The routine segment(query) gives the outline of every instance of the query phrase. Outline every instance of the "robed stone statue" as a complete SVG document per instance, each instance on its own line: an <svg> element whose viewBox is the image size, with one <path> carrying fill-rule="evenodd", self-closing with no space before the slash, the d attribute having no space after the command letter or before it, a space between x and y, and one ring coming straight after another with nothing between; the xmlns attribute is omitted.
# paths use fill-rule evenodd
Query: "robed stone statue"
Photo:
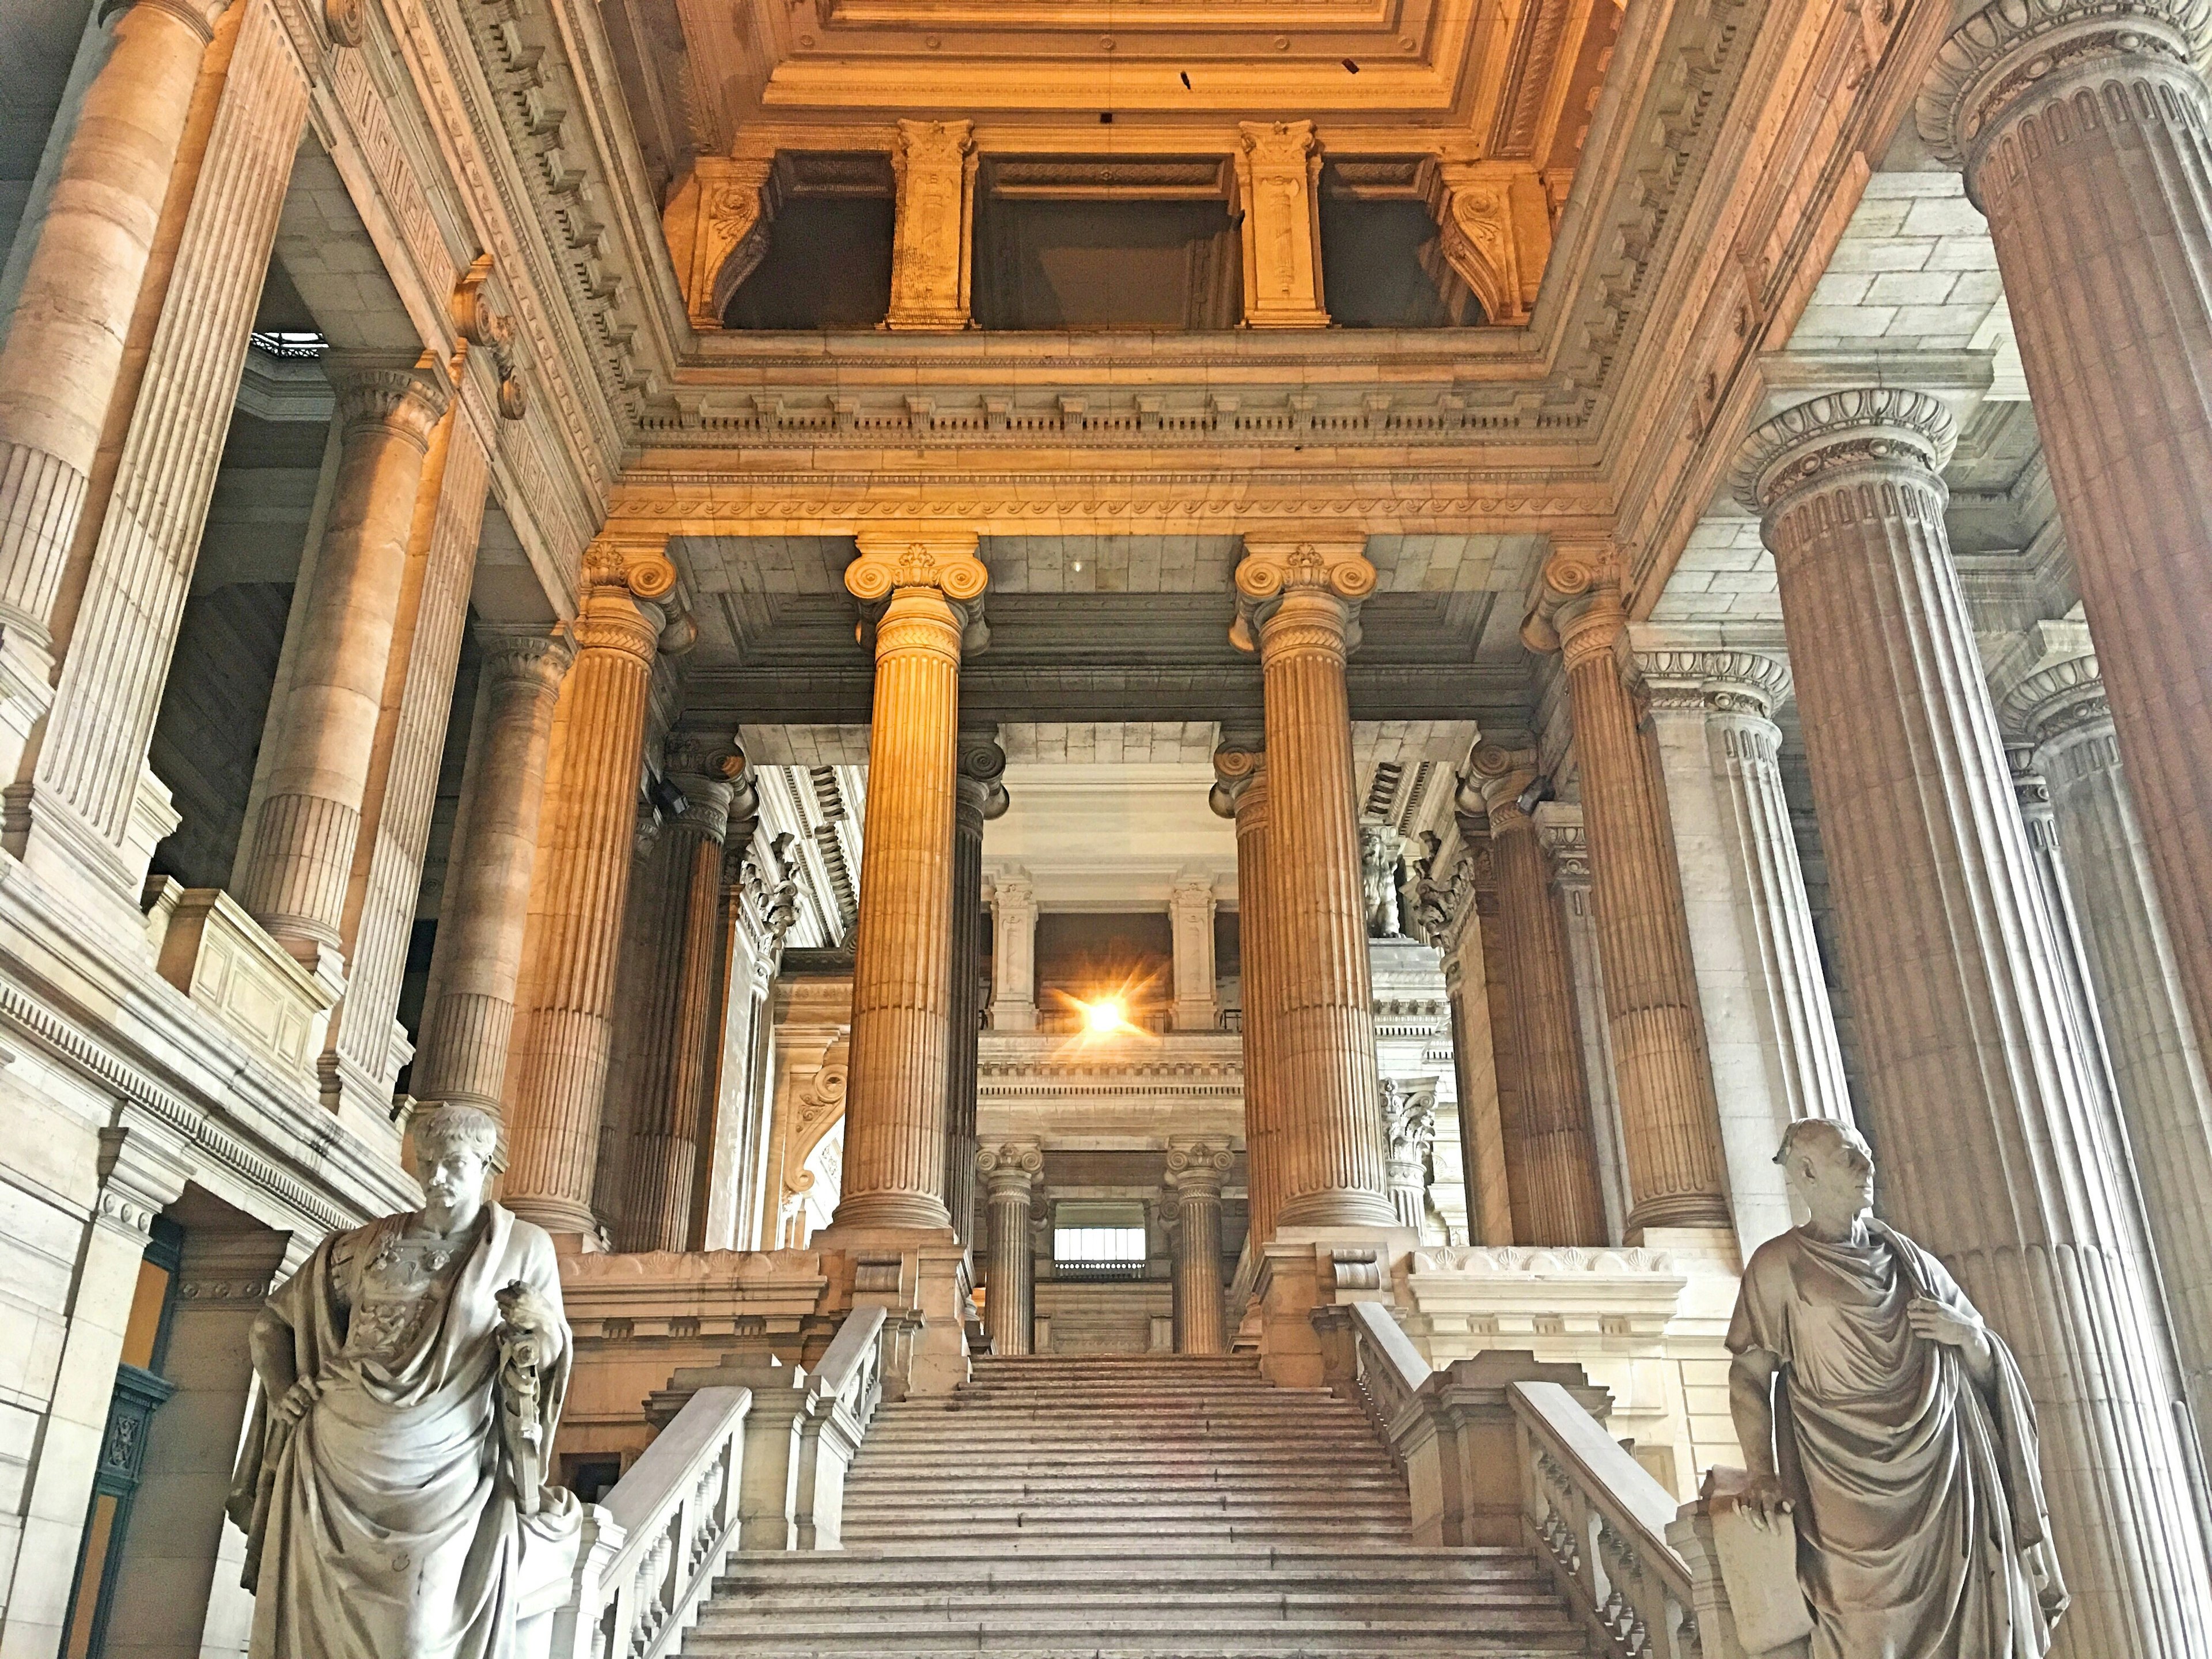
<svg viewBox="0 0 2212 1659"><path fill-rule="evenodd" d="M1875 1164L1867 1144L1852 1127L1820 1119L1791 1124L1777 1159L1809 1220L1759 1248L1745 1270L1729 1334L1733 1419L1753 1478L1741 1500L1754 1525L1771 1528L1778 1512L1790 1512L1798 1538L1798 1579L1813 1618L1812 1659L2041 1659L2068 1599L2051 1542L2033 1408L2016 1360L1936 1258L1871 1216Z"/></svg>
<svg viewBox="0 0 2212 1659"><path fill-rule="evenodd" d="M233 1485L230 1511L249 1538L243 1583L256 1595L251 1659L526 1659L545 1620L522 1617L568 1581L581 1513L573 1496L544 1483L572 1357L551 1242L545 1232L483 1197L498 1136L495 1121L475 1109L445 1107L419 1118L415 1133L424 1207L325 1238L299 1273L274 1292L252 1332L252 1358L262 1388Z"/></svg>

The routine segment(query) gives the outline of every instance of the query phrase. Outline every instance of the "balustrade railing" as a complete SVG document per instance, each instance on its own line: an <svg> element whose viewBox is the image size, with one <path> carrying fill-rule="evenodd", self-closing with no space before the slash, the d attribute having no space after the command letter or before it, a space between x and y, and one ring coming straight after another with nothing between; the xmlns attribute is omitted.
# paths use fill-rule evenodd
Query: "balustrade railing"
<svg viewBox="0 0 2212 1659"><path fill-rule="evenodd" d="M745 1388L710 1388L699 1390L599 1504L586 1506L569 1600L552 1616L551 1659L668 1659L676 1653L737 1540L737 1512L744 1424L751 1396Z"/></svg>

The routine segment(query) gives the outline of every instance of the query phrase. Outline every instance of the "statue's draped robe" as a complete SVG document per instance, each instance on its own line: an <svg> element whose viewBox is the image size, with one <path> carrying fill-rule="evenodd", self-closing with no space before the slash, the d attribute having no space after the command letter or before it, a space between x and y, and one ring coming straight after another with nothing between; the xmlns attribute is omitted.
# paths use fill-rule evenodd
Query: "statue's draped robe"
<svg viewBox="0 0 2212 1659"><path fill-rule="evenodd" d="M249 1537L244 1584L257 1594L251 1656L261 1659L513 1659L517 1611L525 1589L572 1559L580 1511L569 1494L549 1491L543 1514L521 1516L499 1431L495 1291L520 1279L556 1315L562 1308L555 1254L547 1234L495 1205L486 1205L465 1259L447 1267L411 1319L376 1298L370 1276L380 1254L404 1246L407 1216L391 1217L324 1241L299 1273L272 1294L265 1314L289 1328L299 1376L320 1379L322 1393L294 1427L276 1423L264 1398L250 1424L232 1493L231 1513ZM541 1339L541 1445L550 1447L571 1360L566 1323L556 1318ZM373 1310L356 1319L367 1288Z"/></svg>
<svg viewBox="0 0 2212 1659"><path fill-rule="evenodd" d="M2050 1544L2033 1406L2014 1355L1992 1332L1996 1377L1986 1390L1972 1380L1960 1350L1914 1335L1906 1312L1916 1296L1970 1316L1972 1305L1939 1261L1891 1229L1869 1222L1863 1243L1824 1242L1796 1229L1759 1247L1746 1270L1727 1343L1734 1353L1760 1348L1780 1359L1774 1399L1778 1475L1794 1500L1801 1584L1814 1612L1813 1659L2040 1659L2067 1598Z"/></svg>

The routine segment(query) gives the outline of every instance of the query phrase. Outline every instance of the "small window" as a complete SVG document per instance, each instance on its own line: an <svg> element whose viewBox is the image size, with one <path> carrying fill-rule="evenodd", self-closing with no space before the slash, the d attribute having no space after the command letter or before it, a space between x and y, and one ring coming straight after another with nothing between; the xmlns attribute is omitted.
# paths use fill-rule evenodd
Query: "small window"
<svg viewBox="0 0 2212 1659"><path fill-rule="evenodd" d="M1054 1206L1054 1255L1055 1276L1061 1279L1142 1279L1148 1254L1144 1209L1140 1202L1066 1202Z"/></svg>

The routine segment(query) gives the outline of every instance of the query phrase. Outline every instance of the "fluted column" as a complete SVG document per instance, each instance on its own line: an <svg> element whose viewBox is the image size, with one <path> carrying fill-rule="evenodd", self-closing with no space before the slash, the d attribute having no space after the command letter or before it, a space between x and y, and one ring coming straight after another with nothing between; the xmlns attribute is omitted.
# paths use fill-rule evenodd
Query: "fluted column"
<svg viewBox="0 0 2212 1659"><path fill-rule="evenodd" d="M467 1104L503 1116L502 1097L544 792L547 752L558 692L574 651L566 631L480 623L476 633L483 653L479 683L482 722L448 863L431 969L430 988L411 1078L412 1091L420 1099Z"/></svg>
<svg viewBox="0 0 2212 1659"><path fill-rule="evenodd" d="M2199 66L2212 37L2212 13L2198 0L2002 0L1968 18L1943 46L1919 106L1920 130L1946 159L1963 166L1968 194L1986 215L2068 543L2198 1042L2212 1042L2212 380L2203 368L2212 358L2212 93Z"/></svg>
<svg viewBox="0 0 2212 1659"><path fill-rule="evenodd" d="M1183 1354L1215 1355L1227 1352L1221 1267L1222 1249L1221 1194L1223 1182L1234 1160L1228 1148L1206 1140L1170 1141L1166 1160L1167 1179L1175 1194L1176 1221L1173 1261L1178 1316L1175 1351Z"/></svg>
<svg viewBox="0 0 2212 1659"><path fill-rule="evenodd" d="M1535 776L1533 751L1506 751L1485 744L1472 758L1487 811L1501 927L1510 964L1510 979L1521 1087L1503 1127L1515 1239L1528 1245L1589 1245L1605 1241L1606 1220L1597 1176L1589 1097L1575 1011L1572 972L1562 916L1552 892L1534 819L1519 800Z"/></svg>
<svg viewBox="0 0 2212 1659"><path fill-rule="evenodd" d="M204 56L227 0L143 0L103 9L113 40L86 92L42 217L0 355L0 629L9 655L41 682L57 602L157 235Z"/></svg>
<svg viewBox="0 0 2212 1659"><path fill-rule="evenodd" d="M1782 736L1770 714L1788 685L1788 663L1779 650L1697 638L1680 629L1635 629L1636 661L1648 698L1702 1003L1736 1227L1746 1252L1792 1225L1789 1197L1773 1152L1788 1122L1808 1115L1850 1121L1851 1108L1778 759Z"/></svg>
<svg viewBox="0 0 2212 1659"><path fill-rule="evenodd" d="M855 965L844 1181L835 1226L949 1227L943 1189L952 1000L952 916L958 684L963 633L988 580L973 533L865 532L844 580L863 605L882 607L875 620L875 680Z"/></svg>
<svg viewBox="0 0 2212 1659"><path fill-rule="evenodd" d="M42 517L27 471L0 475L0 571L10 591L50 596L27 600L47 608L58 568L48 537L84 562L63 579L42 622L59 661L50 712L26 790L9 799L10 846L37 866L51 852L77 872L88 871L135 913L156 832L138 808L154 785L147 756L224 446L254 314L306 116L307 81L277 6L253 0L219 20L220 40L203 63L184 29L150 3L117 23L117 46L94 91L118 72L125 33L165 35L203 76L204 95L221 54L220 89L188 122L173 168L161 167L169 195L150 257L132 279L137 308L128 339L106 337L125 242L137 261L137 232L124 223L138 208L74 185L69 231L40 233L40 258L57 233L72 251L58 269L62 307L52 291L16 315L0 363L0 429L27 410L54 414L98 384L108 415L81 512L53 496ZM149 143L167 94L122 112L112 103L94 129L79 123L78 143ZM9 663L18 629L0 611L0 774L20 784ZM51 373L28 362L68 338L67 370ZM77 350L79 326L100 337L98 349Z"/></svg>
<svg viewBox="0 0 2212 1659"><path fill-rule="evenodd" d="M1279 1079L1276 1070L1279 1034L1275 994L1279 940L1273 899L1273 838L1267 756L1261 748L1249 740L1226 739L1212 758L1217 778L1210 802L1216 814L1233 819L1237 836L1245 1146L1247 1150L1248 1236L1255 1250L1272 1239L1280 1204L1278 1147Z"/></svg>
<svg viewBox="0 0 2212 1659"><path fill-rule="evenodd" d="M1753 434L1738 483L1776 559L1794 676L1857 1020L1874 1140L1882 1150L1884 1212L1942 1259L2019 1356L2041 1417L2043 1464L2061 1559L2074 1600L2054 1650L2081 1656L2201 1655L2208 1638L2207 1568L2163 1389L2165 1341L2124 1220L2128 1195L2100 1112L2096 1080L2075 1032L1948 539L1940 469L1952 446L1951 420L1934 398L1893 390L1839 393L1790 409Z"/></svg>
<svg viewBox="0 0 2212 1659"><path fill-rule="evenodd" d="M1423 1095L1385 1078L1381 1086L1389 1196L1398 1226L1419 1232L1425 1216L1427 1191L1426 1164L1435 1131L1435 1103L1432 1094Z"/></svg>
<svg viewBox="0 0 2212 1659"><path fill-rule="evenodd" d="M1024 872L1007 868L993 877L994 983L991 1007L991 1027L996 1030L1031 1030L1036 1024L1035 936L1037 911L1033 883Z"/></svg>
<svg viewBox="0 0 2212 1659"><path fill-rule="evenodd" d="M343 453L308 599L300 614L296 668L267 771L268 784L238 898L270 934L311 969L341 950L343 918L428 440L452 391L444 371L338 362L330 370L337 397Z"/></svg>
<svg viewBox="0 0 2212 1659"><path fill-rule="evenodd" d="M958 741L951 921L952 977L945 1157L945 1194L956 1236L963 1246L973 1245L978 1052L981 1013L981 868L984 823L1006 811L1010 799L1001 781L1006 761L992 727L962 731Z"/></svg>
<svg viewBox="0 0 2212 1659"><path fill-rule="evenodd" d="M1591 863L1580 806L1550 801L1536 807L1537 834L1545 851L1548 874L1561 912L1574 988L1575 1014L1587 1085L1607 1243L1622 1243L1632 1204L1598 946Z"/></svg>
<svg viewBox="0 0 2212 1659"><path fill-rule="evenodd" d="M744 763L733 754L711 754L709 745L672 743L669 778L687 804L664 831L672 838L681 913L661 919L680 934L665 1088L635 1101L627 1160L623 1215L626 1247L640 1250L681 1250L690 1247L696 1182L706 1175L700 1163L701 1133L714 1073L716 965L720 951L721 868L734 779Z"/></svg>
<svg viewBox="0 0 2212 1659"><path fill-rule="evenodd" d="M1594 873L1597 936L1633 1201L1626 1228L1633 1237L1653 1227L1732 1229L1717 1102L1685 912L1680 871L1669 843L1665 796L1619 659L1626 629L1618 568L1608 548L1558 550L1546 569L1542 603L1524 625L1522 639L1534 649L1561 649L1569 685L1584 823Z"/></svg>
<svg viewBox="0 0 2212 1659"><path fill-rule="evenodd" d="M1376 581L1360 541L1316 542L1248 536L1236 574L1238 614L1231 641L1261 657L1270 787L1276 929L1282 945L1274 998L1279 1008L1279 1226L1392 1225L1384 1186L1371 987L1345 672L1359 604Z"/></svg>
<svg viewBox="0 0 2212 1659"><path fill-rule="evenodd" d="M1040 1149L1032 1142L982 1147L976 1154L975 1169L984 1185L991 1225L985 1299L985 1323L994 1355L1025 1355L1030 1352L1034 1303L1030 1216L1033 1189L1043 1165Z"/></svg>
<svg viewBox="0 0 2212 1659"><path fill-rule="evenodd" d="M665 618L659 603L675 588L675 569L659 550L597 544L586 553L584 593L573 631L578 650L555 714L560 762L534 881L528 1012L510 1066L509 1164L502 1202L556 1234L589 1235L595 1226L591 1205L609 1054L610 1028L635 829L638 774L654 656Z"/></svg>
<svg viewBox="0 0 2212 1659"><path fill-rule="evenodd" d="M2133 1158L2201 1455L2212 1446L2212 1087L2185 1007L2172 942L2154 888L2145 838L2123 768L2097 657L2080 624L2043 624L2045 658L2010 684L2004 702L2033 743L2073 892L2088 975Z"/></svg>

